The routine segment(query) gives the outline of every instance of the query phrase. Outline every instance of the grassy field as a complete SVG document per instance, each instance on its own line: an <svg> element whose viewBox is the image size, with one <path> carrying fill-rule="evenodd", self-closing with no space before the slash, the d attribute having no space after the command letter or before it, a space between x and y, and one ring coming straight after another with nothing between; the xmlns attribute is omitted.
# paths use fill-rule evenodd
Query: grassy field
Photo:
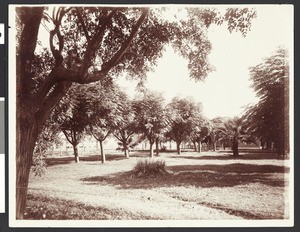
<svg viewBox="0 0 300 232"><path fill-rule="evenodd" d="M25 217L27 219L84 219L91 220L95 219L138 220L157 219L161 220L198 219L289 219L288 189L289 170L288 161L275 159L275 154L251 151L251 152L244 151L238 158L234 158L227 152L204 152L200 154L193 152L184 152L180 156L173 153L162 153L158 159L162 159L166 162L168 173L163 175L144 177L136 177L131 172L137 161L146 158L148 154L140 152L132 153L129 159L125 158L121 153L107 154L107 163L102 164L98 155L83 156L80 163L75 163L72 157L53 157L47 159L48 167L45 174L41 177L31 175Z"/></svg>

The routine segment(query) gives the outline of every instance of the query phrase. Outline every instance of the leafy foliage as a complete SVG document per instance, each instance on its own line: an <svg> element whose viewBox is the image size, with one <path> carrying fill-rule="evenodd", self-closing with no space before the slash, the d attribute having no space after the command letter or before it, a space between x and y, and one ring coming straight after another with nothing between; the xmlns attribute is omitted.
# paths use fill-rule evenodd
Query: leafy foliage
<svg viewBox="0 0 300 232"><path fill-rule="evenodd" d="M288 101L289 97L288 93L289 81L289 75L288 54L286 50L280 48L271 56L263 60L263 62L255 66L250 68L250 73L253 84L252 86L256 92L256 93L259 98L259 102L255 105L249 106L245 113L243 118L245 122L245 128L253 135L265 142L272 143L277 147L279 153L283 154L283 148L287 153L288 149L288 128L289 124L288 119L288 109L289 105Z"/></svg>
<svg viewBox="0 0 300 232"><path fill-rule="evenodd" d="M120 106L117 113L118 115L113 121L111 127L112 127L113 135L120 141L119 145L123 146L123 149L125 153L125 156L129 156L129 148L135 146L136 144L139 140L135 134L138 133L138 127L136 124L136 115L133 108L133 103L124 92L120 91L119 92L119 104Z"/></svg>
<svg viewBox="0 0 300 232"><path fill-rule="evenodd" d="M184 98L174 97L168 105L169 113L171 120L171 124L170 128L166 134L167 137L173 140L177 143L179 147L182 141L188 140L194 128L195 118L201 117L202 106L201 103L197 103L191 98ZM180 153L179 149L177 153Z"/></svg>
<svg viewBox="0 0 300 232"><path fill-rule="evenodd" d="M199 147L200 146L202 141L209 136L212 129L212 127L209 121L205 117L200 114L195 118L193 120L193 128L191 132L190 138L193 143L194 141L194 144L199 143ZM199 152L201 152L201 148L200 147Z"/></svg>
<svg viewBox="0 0 300 232"><path fill-rule="evenodd" d="M146 136L149 141L151 148L154 141L158 138L167 130L169 123L169 118L164 108L164 100L161 94L157 93L158 92L145 91L140 98L133 102L133 108L136 114L136 122L138 126L138 130ZM152 151L150 148L150 154L152 157Z"/></svg>

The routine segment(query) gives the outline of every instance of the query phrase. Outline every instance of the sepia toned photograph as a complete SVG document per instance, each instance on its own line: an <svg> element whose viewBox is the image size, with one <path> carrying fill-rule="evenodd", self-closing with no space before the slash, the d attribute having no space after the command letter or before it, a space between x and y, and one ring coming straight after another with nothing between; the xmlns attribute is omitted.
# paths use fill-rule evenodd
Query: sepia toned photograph
<svg viewBox="0 0 300 232"><path fill-rule="evenodd" d="M9 224L14 227L212 227L293 226L294 220L294 165L293 122L294 118L293 47L293 5L175 5L9 5L9 12L9 186Z"/></svg>

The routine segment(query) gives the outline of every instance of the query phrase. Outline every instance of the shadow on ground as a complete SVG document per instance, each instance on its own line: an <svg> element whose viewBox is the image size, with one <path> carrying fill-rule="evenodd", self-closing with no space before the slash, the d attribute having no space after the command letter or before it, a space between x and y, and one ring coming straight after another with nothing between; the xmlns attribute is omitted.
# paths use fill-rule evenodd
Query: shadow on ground
<svg viewBox="0 0 300 232"><path fill-rule="evenodd" d="M87 184L100 184L102 183L114 185L127 189L144 188L166 187L179 186L212 187L232 187L238 185L253 183L260 183L275 187L281 187L285 186L284 177L284 173L289 173L289 168L272 165L263 165L243 164L235 163L237 164L219 165L187 165L173 166L169 167L169 173L165 175L161 175L144 177L137 177L132 174L132 172L118 173L114 175L104 176L97 176L80 179Z"/></svg>
<svg viewBox="0 0 300 232"><path fill-rule="evenodd" d="M75 162L74 159L74 157L56 157L54 158L46 158L45 161L47 165L48 166L52 166L56 165L67 164ZM101 156L99 155L90 155L92 156L88 156L80 157L80 162L86 162L86 161L90 162L95 161L101 161ZM126 159L127 158L123 155L113 155L107 154L106 156L106 160L109 161Z"/></svg>
<svg viewBox="0 0 300 232"><path fill-rule="evenodd" d="M192 156L188 155L174 155L169 158L173 158L186 159L207 160L233 160L231 159L238 160L263 160L267 159L268 160L272 160L277 159L277 158L276 154L272 153L263 153L259 152L255 153L251 152L240 153L240 155L235 157L231 154L233 153L229 151L225 151L221 152L217 152L216 155L206 155L205 152L201 153L201 156L198 152L199 156L195 155Z"/></svg>

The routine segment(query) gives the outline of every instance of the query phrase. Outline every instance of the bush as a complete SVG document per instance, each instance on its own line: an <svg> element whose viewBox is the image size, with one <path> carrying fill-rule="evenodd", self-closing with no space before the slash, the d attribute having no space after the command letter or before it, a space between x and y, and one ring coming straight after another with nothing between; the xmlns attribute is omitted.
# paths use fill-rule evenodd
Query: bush
<svg viewBox="0 0 300 232"><path fill-rule="evenodd" d="M165 161L160 159L148 158L149 159L140 160L137 162L133 170L133 174L137 176L144 176L163 175L168 173L168 171L166 169L166 165Z"/></svg>

